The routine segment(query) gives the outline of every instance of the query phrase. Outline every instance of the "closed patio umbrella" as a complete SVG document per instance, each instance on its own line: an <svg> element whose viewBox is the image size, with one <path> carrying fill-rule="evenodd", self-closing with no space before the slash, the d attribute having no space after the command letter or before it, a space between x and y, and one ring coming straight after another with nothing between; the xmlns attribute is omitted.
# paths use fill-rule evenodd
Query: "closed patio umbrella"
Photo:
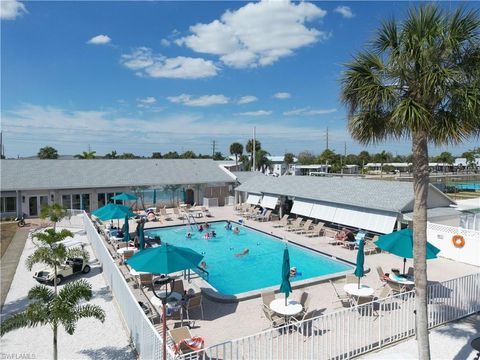
<svg viewBox="0 0 480 360"><path fill-rule="evenodd" d="M404 262L403 273L405 273L406 258L410 259L413 258L413 230L409 228L401 230L386 235L382 235L375 243L376 246L383 250L404 258ZM427 242L426 247L426 256L427 260L436 258L440 250L433 245Z"/></svg>
<svg viewBox="0 0 480 360"><path fill-rule="evenodd" d="M144 250L145 248L145 244L144 229L144 225L145 224L141 223L139 229L139 246L140 250Z"/></svg>
<svg viewBox="0 0 480 360"><path fill-rule="evenodd" d="M125 216L124 229L124 236L123 240L126 242L129 242L130 240L129 228L129 224L128 219L129 221L128 215Z"/></svg>
<svg viewBox="0 0 480 360"><path fill-rule="evenodd" d="M364 240L360 240L360 242L358 248L356 262L356 266L354 274L358 279L358 287L360 290L360 278L364 276L364 259L365 261L364 252Z"/></svg>
<svg viewBox="0 0 480 360"><path fill-rule="evenodd" d="M288 247L286 246L284 250L283 258L282 271L282 282L280 288L280 292L284 293L285 295L285 306L287 306L287 299L292 290L290 282L290 261Z"/></svg>

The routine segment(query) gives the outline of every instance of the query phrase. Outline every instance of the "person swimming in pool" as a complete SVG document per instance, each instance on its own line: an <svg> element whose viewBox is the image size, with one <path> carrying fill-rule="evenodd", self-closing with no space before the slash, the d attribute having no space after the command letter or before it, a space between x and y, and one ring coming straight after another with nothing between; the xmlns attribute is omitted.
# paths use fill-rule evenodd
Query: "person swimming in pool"
<svg viewBox="0 0 480 360"><path fill-rule="evenodd" d="M231 222L227 220L227 222L225 226L225 229L228 230L232 230L232 226Z"/></svg>
<svg viewBox="0 0 480 360"><path fill-rule="evenodd" d="M235 234L239 234L240 233L240 229L237 227L236 226L233 230L234 235Z"/></svg>
<svg viewBox="0 0 480 360"><path fill-rule="evenodd" d="M249 249L247 248L246 247L243 251L243 252L235 254L236 257L240 257L245 256L249 254Z"/></svg>
<svg viewBox="0 0 480 360"><path fill-rule="evenodd" d="M204 270L207 269L207 265L205 261L202 261L200 264L200 268Z"/></svg>
<svg viewBox="0 0 480 360"><path fill-rule="evenodd" d="M203 229L203 225L199 225L198 230L200 231L198 232L203 232L204 228Z"/></svg>
<svg viewBox="0 0 480 360"><path fill-rule="evenodd" d="M217 234L216 234L215 230L212 230L211 232L211 236L214 237L216 237Z"/></svg>
<svg viewBox="0 0 480 360"><path fill-rule="evenodd" d="M187 232L186 237L186 238L190 239L192 237L192 233L191 232Z"/></svg>
<svg viewBox="0 0 480 360"><path fill-rule="evenodd" d="M297 268L295 267L291 267L290 272L290 277L296 277L297 273Z"/></svg>
<svg viewBox="0 0 480 360"><path fill-rule="evenodd" d="M210 233L208 231L206 234L205 232L204 238L205 240L209 240L211 237Z"/></svg>

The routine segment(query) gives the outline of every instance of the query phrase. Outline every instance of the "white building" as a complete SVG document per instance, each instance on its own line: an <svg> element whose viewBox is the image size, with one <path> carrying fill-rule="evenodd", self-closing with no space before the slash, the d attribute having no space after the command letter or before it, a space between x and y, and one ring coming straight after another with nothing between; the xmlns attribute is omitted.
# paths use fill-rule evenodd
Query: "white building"
<svg viewBox="0 0 480 360"><path fill-rule="evenodd" d="M272 163L270 168L273 175L280 176L287 175L292 172L292 168L296 165L294 165L298 160L298 159L294 157L294 163L289 166L284 162L284 156L267 156L268 160Z"/></svg>
<svg viewBox="0 0 480 360"><path fill-rule="evenodd" d="M298 164L294 164L292 167L292 174L295 175L300 176L321 175L319 176L324 175L328 173L331 166L331 165L324 164L302 165Z"/></svg>

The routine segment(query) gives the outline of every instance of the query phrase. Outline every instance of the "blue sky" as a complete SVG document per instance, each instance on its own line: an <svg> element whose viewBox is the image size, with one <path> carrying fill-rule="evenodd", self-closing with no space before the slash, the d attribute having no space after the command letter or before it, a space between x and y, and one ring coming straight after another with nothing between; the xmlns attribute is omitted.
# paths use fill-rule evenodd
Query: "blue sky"
<svg viewBox="0 0 480 360"><path fill-rule="evenodd" d="M211 153L213 139L221 152L226 153L232 141L246 142L256 125L258 139L272 155L308 150L317 153L325 149L325 133L328 126L330 148L342 153L346 143L348 153L361 151L364 147L351 140L346 129L345 110L339 102L339 81L342 65L371 38L383 18L403 16L412 2L311 2L299 3L277 2L32 2L2 1L1 40L1 105L2 125L7 157L34 155L42 145L52 145L63 154L74 154L91 148L101 155L111 150L149 156L153 151L192 150L198 153ZM410 151L409 141L390 141L367 149L376 153L384 149L393 153L405 154ZM476 145L473 140L461 146L430 149L432 154L447 150L458 154ZM441 6L452 9L463 5L456 2L444 2Z"/></svg>

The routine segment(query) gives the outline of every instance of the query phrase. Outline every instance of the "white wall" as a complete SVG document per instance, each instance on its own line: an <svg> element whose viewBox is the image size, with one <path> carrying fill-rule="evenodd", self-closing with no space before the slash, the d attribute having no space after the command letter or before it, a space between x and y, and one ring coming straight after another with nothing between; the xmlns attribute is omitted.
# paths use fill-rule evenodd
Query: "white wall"
<svg viewBox="0 0 480 360"><path fill-rule="evenodd" d="M480 231L471 230L439 224L429 222L427 226L427 238L430 243L441 250L438 256L473 265L480 266ZM465 240L465 244L462 248L458 248L453 245L452 237L456 235L461 235Z"/></svg>

